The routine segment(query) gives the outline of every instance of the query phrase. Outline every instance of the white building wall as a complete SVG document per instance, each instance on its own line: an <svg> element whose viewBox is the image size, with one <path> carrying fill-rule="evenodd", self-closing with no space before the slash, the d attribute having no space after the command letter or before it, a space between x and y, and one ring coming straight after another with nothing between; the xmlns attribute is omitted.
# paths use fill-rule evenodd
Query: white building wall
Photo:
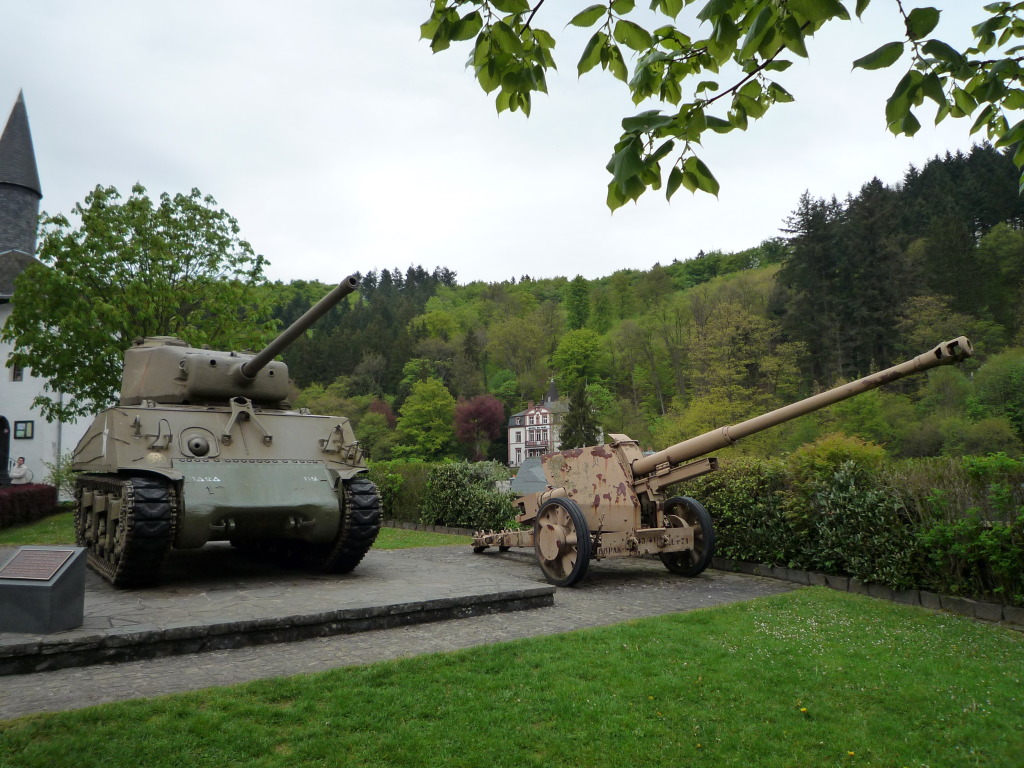
<svg viewBox="0 0 1024 768"><path fill-rule="evenodd" d="M554 415L547 407L530 403L526 411L513 415L508 426L508 467L519 467L526 458L554 452L559 444L559 425Z"/></svg>
<svg viewBox="0 0 1024 768"><path fill-rule="evenodd" d="M85 432L90 420L83 420L73 423L48 423L37 410L32 408L32 403L37 395L43 394L43 380L32 375L30 370L26 369L21 381L14 381L14 371L6 366L13 345L0 342L0 461L6 460L10 466L19 456L24 456L26 465L32 472L34 482L43 482L49 473L46 463L56 464L59 454L72 451ZM0 303L0 328L5 323L12 310L11 303ZM19 432L23 435L30 429L32 436L19 436Z"/></svg>

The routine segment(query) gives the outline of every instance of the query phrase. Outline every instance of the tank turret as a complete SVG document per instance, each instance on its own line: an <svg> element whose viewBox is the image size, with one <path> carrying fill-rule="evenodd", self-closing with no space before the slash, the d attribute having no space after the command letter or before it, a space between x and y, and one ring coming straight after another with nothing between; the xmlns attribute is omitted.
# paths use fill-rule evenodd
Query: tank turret
<svg viewBox="0 0 1024 768"><path fill-rule="evenodd" d="M123 405L139 405L145 402L164 404L200 404L224 402L233 397L243 396L256 404L269 406L282 404L289 394L289 379L287 366L274 358L344 297L357 289L358 282L354 275L348 277L258 353L254 354L193 348L175 337L159 336L136 339L132 347L126 350L119 403Z"/></svg>
<svg viewBox="0 0 1024 768"><path fill-rule="evenodd" d="M192 348L173 337L148 337L127 350L119 405L99 413L74 451L73 468L80 473L76 488L75 524L77 544L87 548L90 567L116 586L141 586L157 582L164 557L172 549L198 548L210 541L227 540L238 547L305 564L317 570L338 573L353 570L374 542L381 518L377 488L366 479L367 464L348 418L340 415L317 415L288 409L286 400L290 387L286 364L272 359L359 285L355 276L349 276L258 354Z"/></svg>

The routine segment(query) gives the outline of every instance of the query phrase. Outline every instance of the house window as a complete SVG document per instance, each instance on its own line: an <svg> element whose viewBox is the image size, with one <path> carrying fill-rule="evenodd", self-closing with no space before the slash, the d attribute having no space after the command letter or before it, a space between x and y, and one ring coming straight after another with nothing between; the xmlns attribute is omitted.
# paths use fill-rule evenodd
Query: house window
<svg viewBox="0 0 1024 768"><path fill-rule="evenodd" d="M522 432L520 431L516 431L515 434L514 442L522 442Z"/></svg>
<svg viewBox="0 0 1024 768"><path fill-rule="evenodd" d="M24 380L24 368L20 366L12 366L11 371L11 381L19 382Z"/></svg>
<svg viewBox="0 0 1024 768"><path fill-rule="evenodd" d="M14 421L14 439L31 439L34 435L34 421Z"/></svg>

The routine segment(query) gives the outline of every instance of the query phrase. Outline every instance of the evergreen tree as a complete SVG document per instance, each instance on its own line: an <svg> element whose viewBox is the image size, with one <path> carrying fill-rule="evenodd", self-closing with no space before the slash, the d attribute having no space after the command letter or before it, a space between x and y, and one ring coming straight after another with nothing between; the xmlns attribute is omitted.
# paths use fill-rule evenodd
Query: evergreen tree
<svg viewBox="0 0 1024 768"><path fill-rule="evenodd" d="M594 445L598 441L599 429L587 391L585 380L579 379L570 397L568 413L562 423L561 434L561 440L559 450L566 450Z"/></svg>
<svg viewBox="0 0 1024 768"><path fill-rule="evenodd" d="M834 198L830 201L815 199L806 193L800 199L798 208L787 221L786 232L790 234L791 253L778 274L779 286L788 292L783 319L784 327L792 339L805 343L810 353L813 377L819 381L832 381L846 369L847 333L843 323L846 308L842 306L846 292L843 287L849 285L852 277L846 245L840 232L845 215L842 205Z"/></svg>
<svg viewBox="0 0 1024 768"><path fill-rule="evenodd" d="M590 316L590 296L588 283L581 275L577 275L567 286L565 295L566 323L569 330L575 330L583 328L587 323Z"/></svg>

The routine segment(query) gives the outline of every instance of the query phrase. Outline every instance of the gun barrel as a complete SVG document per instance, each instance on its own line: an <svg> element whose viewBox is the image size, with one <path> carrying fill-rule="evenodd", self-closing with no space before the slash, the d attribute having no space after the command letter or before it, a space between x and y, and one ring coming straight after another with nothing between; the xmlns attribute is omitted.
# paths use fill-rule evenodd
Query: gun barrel
<svg viewBox="0 0 1024 768"><path fill-rule="evenodd" d="M638 478L648 474L659 466L667 463L673 466L730 445L740 439L797 417L910 375L941 366L961 361L974 354L970 340L962 336L938 345L930 351L898 365L737 424L720 428L682 442L654 454L635 460L632 464L633 476Z"/></svg>
<svg viewBox="0 0 1024 768"><path fill-rule="evenodd" d="M355 275L350 275L281 333L262 350L245 363L238 369L243 377L252 380L261 369L332 308L344 297L358 289L358 280Z"/></svg>

